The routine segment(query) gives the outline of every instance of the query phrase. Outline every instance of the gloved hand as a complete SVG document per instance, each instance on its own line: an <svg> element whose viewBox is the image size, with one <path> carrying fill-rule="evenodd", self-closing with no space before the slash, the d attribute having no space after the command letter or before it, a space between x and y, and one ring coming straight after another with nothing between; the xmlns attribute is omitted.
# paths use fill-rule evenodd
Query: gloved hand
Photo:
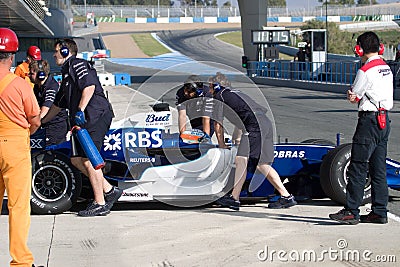
<svg viewBox="0 0 400 267"><path fill-rule="evenodd" d="M79 126L83 126L86 122L85 115L83 111L78 111L77 113L76 111L75 118L75 124Z"/></svg>
<svg viewBox="0 0 400 267"><path fill-rule="evenodd" d="M199 138L199 143L211 143L211 137L206 133L205 132L203 136Z"/></svg>

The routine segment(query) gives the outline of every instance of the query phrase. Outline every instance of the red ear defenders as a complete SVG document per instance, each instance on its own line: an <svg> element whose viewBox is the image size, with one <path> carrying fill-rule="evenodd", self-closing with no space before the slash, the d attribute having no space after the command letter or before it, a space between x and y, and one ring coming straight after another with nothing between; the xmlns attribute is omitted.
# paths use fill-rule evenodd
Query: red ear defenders
<svg viewBox="0 0 400 267"><path fill-rule="evenodd" d="M41 60L39 60L38 62L37 60L38 66L37 79L41 81L42 81L46 78L46 74L43 68L43 65Z"/></svg>
<svg viewBox="0 0 400 267"><path fill-rule="evenodd" d="M364 55L364 52L361 46L360 45L356 45L354 48L354 50L355 54L356 54L361 57ZM383 55L384 51L384 45L381 43L380 42L378 54L381 55Z"/></svg>

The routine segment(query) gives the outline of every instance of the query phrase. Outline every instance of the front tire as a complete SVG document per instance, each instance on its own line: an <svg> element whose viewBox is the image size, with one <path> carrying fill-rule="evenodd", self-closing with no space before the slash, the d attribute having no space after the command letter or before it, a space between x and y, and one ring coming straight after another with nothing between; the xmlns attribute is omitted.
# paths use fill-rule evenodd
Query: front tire
<svg viewBox="0 0 400 267"><path fill-rule="evenodd" d="M352 144L343 144L328 152L323 161L321 165L320 172L320 178L321 186L326 195L336 202L341 204L345 204L346 200L346 188L348 179L347 176L347 170L350 163L351 153ZM370 203L371 199L371 180L369 176L366 179L366 183L364 189L364 194L362 204Z"/></svg>
<svg viewBox="0 0 400 267"><path fill-rule="evenodd" d="M59 152L53 151L41 151L32 155L32 185L31 208L32 212L36 214L60 214L70 209L76 202L82 190L82 181L80 173L74 168L73 168L69 158L65 155Z"/></svg>

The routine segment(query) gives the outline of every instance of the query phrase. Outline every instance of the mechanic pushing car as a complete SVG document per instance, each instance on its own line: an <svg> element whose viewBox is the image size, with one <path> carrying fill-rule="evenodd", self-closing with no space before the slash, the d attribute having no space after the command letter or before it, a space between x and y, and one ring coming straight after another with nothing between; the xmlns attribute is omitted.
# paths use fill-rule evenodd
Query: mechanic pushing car
<svg viewBox="0 0 400 267"><path fill-rule="evenodd" d="M34 83L34 92L41 110L40 115L41 119L45 117L53 103L56 95L59 90L59 84L51 74L50 76L50 64L45 60L39 60L37 61L32 61L29 65L29 77L32 83ZM68 131L67 126L67 113L65 109L61 109L61 111L50 121L42 125L46 134L46 146L58 144L66 140L66 135Z"/></svg>
<svg viewBox="0 0 400 267"><path fill-rule="evenodd" d="M230 148L225 144L224 132L222 124L224 116L242 132L241 137L235 161L236 168L234 185L232 193L224 196L216 201L216 203L234 210L239 210L240 206L239 196L247 174L247 167L249 159L268 180L280 194L278 201L269 204L268 207L276 209L283 208L288 208L297 204L293 195L288 192L284 186L277 171L271 166L274 158L273 131L271 122L265 114L267 109L259 105L252 99L238 90L229 89L230 83L223 73L216 73L218 74L210 79L211 91L214 97L214 108L215 132L218 142L219 148Z"/></svg>
<svg viewBox="0 0 400 267"><path fill-rule="evenodd" d="M203 83L197 75L192 75L185 81L184 86L179 89L176 94L176 102L178 113L178 125L180 134L186 131L186 116L190 117L189 118L192 129L198 129L204 131L210 138L214 132L214 127L211 118L213 111L213 104L212 95L210 92L210 88Z"/></svg>
<svg viewBox="0 0 400 267"><path fill-rule="evenodd" d="M346 188L346 202L343 209L337 213L328 215L330 218L343 224L349 224L354 225L360 222L365 223L379 223L383 224L387 223L388 186L386 176L386 166L387 144L390 132L390 123L388 115L388 111L393 108L393 75L390 68L380 56L384 51L384 46L379 40L378 36L373 32L365 32L358 37L355 52L361 59L364 64L358 71L354 82L351 89L347 91L347 99L352 103L358 105L358 121L352 144L350 164L347 171L348 181ZM359 215L365 187L366 177L369 175L371 179L371 191L372 211L367 215Z"/></svg>
<svg viewBox="0 0 400 267"><path fill-rule="evenodd" d="M47 115L42 122L47 122L57 114L58 114L61 108L67 108L70 113L70 117L71 125L76 125L86 129L98 150L100 150L103 143L104 137L110 127L113 116L114 116L111 104L105 96L104 91L98 79L96 71L89 62L83 59L75 58L78 51L76 43L71 39L56 41L54 56L57 65L61 66L62 78L60 89L56 96L55 100ZM89 178L94 194L94 201L88 205L86 209L78 212L79 216L87 217L92 216L103 216L109 214L112 207L122 194L122 190L115 186L112 186L104 177L101 169L94 169L82 147L78 142L76 142L77 156L71 157L71 163L85 175Z"/></svg>

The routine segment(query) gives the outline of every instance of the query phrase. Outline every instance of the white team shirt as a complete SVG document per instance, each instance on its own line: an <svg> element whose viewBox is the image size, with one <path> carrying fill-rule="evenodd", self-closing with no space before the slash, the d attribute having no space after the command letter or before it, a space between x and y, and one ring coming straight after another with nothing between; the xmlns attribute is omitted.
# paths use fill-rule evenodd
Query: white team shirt
<svg viewBox="0 0 400 267"><path fill-rule="evenodd" d="M369 58L365 64L358 70L354 83L352 86L352 92L355 93L359 102L359 111L377 111L377 107L382 107L387 110L393 109L393 75L388 65L382 60L380 56L376 55Z"/></svg>

